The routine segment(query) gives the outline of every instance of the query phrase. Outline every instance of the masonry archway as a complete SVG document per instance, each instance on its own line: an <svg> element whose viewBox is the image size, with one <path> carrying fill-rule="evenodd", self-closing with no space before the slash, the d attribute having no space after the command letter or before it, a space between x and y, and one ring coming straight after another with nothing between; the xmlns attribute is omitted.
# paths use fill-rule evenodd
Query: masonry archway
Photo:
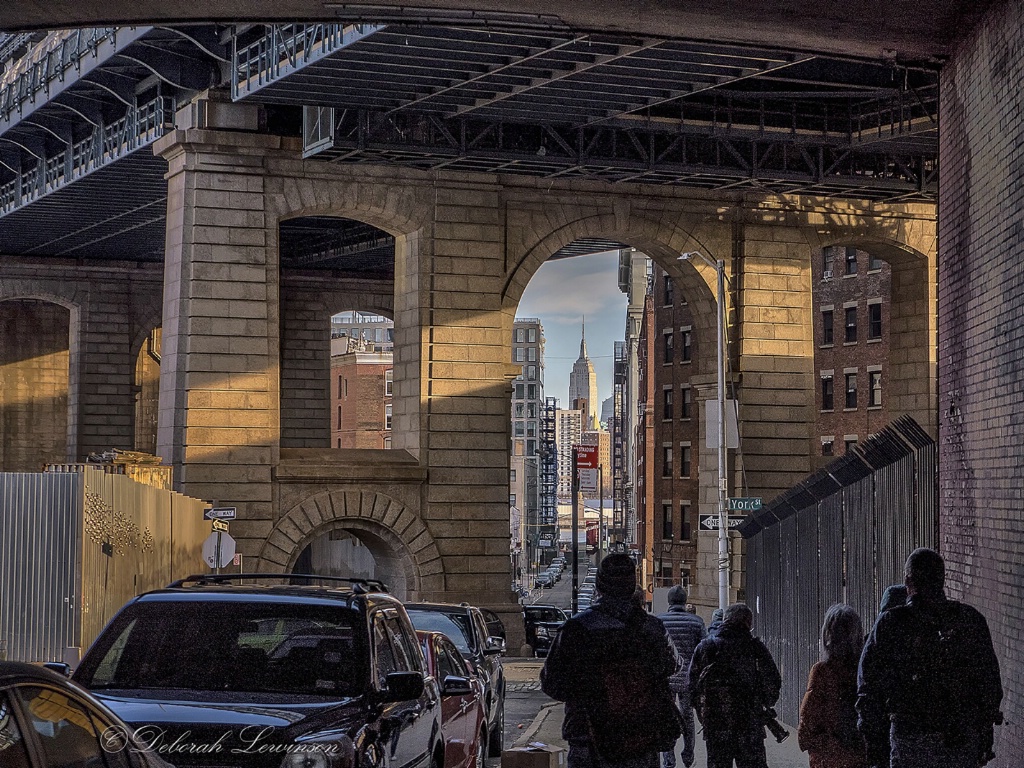
<svg viewBox="0 0 1024 768"><path fill-rule="evenodd" d="M440 555L433 538L420 518L395 498L367 488L328 491L313 494L294 506L276 523L259 554L259 569L271 572L294 572L308 547L321 548L323 535L329 541L333 531L337 542L354 539L372 556L375 577L385 581L393 593L403 599L414 599L424 589L424 578L441 573ZM353 570L366 566L366 561L349 563L345 566ZM356 548L346 545L349 552Z"/></svg>

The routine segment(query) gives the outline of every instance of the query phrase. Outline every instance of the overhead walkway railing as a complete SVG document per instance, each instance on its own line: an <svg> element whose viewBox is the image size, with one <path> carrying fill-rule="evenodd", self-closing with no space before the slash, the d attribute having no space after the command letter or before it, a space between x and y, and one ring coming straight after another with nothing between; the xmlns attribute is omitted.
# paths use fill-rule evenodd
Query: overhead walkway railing
<svg viewBox="0 0 1024 768"><path fill-rule="evenodd" d="M45 103L58 92L144 34L150 27L102 27L51 32L0 78L0 133L33 109Z"/></svg>
<svg viewBox="0 0 1024 768"><path fill-rule="evenodd" d="M384 28L383 25L365 24L286 24L270 26L265 36L246 46L239 47L237 37L234 42L232 76L232 97L237 100L251 94Z"/></svg>
<svg viewBox="0 0 1024 768"><path fill-rule="evenodd" d="M89 174L141 148L151 144L173 127L175 104L171 97L158 97L147 103L130 109L125 116L113 123L96 127L91 135L50 157L37 156L34 167L19 170L12 179L0 187L0 218Z"/></svg>

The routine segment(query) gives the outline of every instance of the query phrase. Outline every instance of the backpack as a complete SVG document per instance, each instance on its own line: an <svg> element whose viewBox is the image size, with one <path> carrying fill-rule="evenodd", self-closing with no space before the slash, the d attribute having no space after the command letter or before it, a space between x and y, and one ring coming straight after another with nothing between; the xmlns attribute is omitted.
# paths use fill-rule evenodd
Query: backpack
<svg viewBox="0 0 1024 768"><path fill-rule="evenodd" d="M633 646L634 650L627 658L611 656L598 660L594 693L587 703L587 713L591 740L601 760L611 762L620 762L636 755L670 751L682 733L681 717L667 679L651 676L643 646ZM669 641L663 637L657 638L640 636L649 643L658 640ZM615 645L613 638L609 638L605 648ZM625 633L636 627L626 627L621 631Z"/></svg>
<svg viewBox="0 0 1024 768"><path fill-rule="evenodd" d="M712 724L716 732L723 735L735 728L744 729L753 723L762 721L762 709L758 693L761 688L756 659L724 653L719 648L719 653L711 663L703 669L696 683L694 706L698 719L705 728Z"/></svg>

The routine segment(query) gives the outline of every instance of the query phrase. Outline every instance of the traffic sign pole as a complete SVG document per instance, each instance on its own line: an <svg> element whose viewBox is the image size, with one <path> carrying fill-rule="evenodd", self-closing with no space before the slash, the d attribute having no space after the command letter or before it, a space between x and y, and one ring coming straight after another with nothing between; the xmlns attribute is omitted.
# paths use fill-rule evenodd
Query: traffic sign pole
<svg viewBox="0 0 1024 768"><path fill-rule="evenodd" d="M222 546L222 532L217 530L217 538L215 551L216 573L219 574L220 572L220 566Z"/></svg>

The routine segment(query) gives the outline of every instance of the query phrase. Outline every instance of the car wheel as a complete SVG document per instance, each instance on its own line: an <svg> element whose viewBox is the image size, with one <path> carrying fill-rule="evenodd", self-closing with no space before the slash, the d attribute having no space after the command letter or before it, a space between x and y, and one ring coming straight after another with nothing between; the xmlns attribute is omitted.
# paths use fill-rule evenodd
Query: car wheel
<svg viewBox="0 0 1024 768"><path fill-rule="evenodd" d="M478 740L473 768L485 768L485 760L487 756L488 748L488 742L486 729L481 729Z"/></svg>
<svg viewBox="0 0 1024 768"><path fill-rule="evenodd" d="M501 757L503 746L504 722L504 705L502 701L495 723L488 736L487 743L487 752L489 757Z"/></svg>

